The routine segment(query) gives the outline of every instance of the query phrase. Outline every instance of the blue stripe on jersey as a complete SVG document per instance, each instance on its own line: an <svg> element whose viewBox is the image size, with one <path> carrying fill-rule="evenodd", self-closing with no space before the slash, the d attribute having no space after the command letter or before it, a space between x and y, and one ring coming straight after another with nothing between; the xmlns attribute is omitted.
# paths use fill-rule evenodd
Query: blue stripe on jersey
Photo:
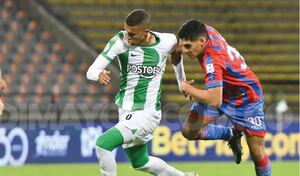
<svg viewBox="0 0 300 176"><path fill-rule="evenodd" d="M209 35L209 38L212 40L216 41L220 41L220 38L217 36Z"/></svg>
<svg viewBox="0 0 300 176"><path fill-rule="evenodd" d="M221 49L221 47L216 45L212 45L212 48L217 51L220 51Z"/></svg>
<svg viewBox="0 0 300 176"><path fill-rule="evenodd" d="M208 56L205 62L207 66L207 64L212 64L212 57L210 56Z"/></svg>
<svg viewBox="0 0 300 176"><path fill-rule="evenodd" d="M226 67L228 72L234 76L241 81L251 86L254 91L260 96L262 96L262 93L257 83L247 78L246 77L235 70L226 62L225 63Z"/></svg>
<svg viewBox="0 0 300 176"><path fill-rule="evenodd" d="M209 83L214 81L215 79L215 74L213 73L207 73L208 81Z"/></svg>
<svg viewBox="0 0 300 176"><path fill-rule="evenodd" d="M211 26L207 26L207 29L209 30L213 30L215 29Z"/></svg>
<svg viewBox="0 0 300 176"><path fill-rule="evenodd" d="M209 88L219 87L223 86L223 82L221 80L220 82L216 82L206 85L206 90L211 89Z"/></svg>

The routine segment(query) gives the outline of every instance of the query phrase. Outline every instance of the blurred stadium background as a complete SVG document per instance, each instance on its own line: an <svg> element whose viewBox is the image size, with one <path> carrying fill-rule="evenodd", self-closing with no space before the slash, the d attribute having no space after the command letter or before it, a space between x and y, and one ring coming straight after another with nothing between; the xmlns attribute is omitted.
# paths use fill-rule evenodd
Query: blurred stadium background
<svg viewBox="0 0 300 176"><path fill-rule="evenodd" d="M98 175L97 159L93 150L95 138L117 121L117 109L114 104L114 95L118 89L119 82L118 65L116 61L108 67L113 72L112 83L105 87L86 80L85 75L88 67L102 50L109 39L117 32L123 29L123 22L126 15L135 8L143 8L149 11L152 17L152 30L156 31L176 33L181 24L189 18L196 18L215 27L231 45L239 50L250 67L260 78L264 91L266 105L265 109L269 133L266 139L266 146L275 166L274 174L299 175L298 163L300 150L299 121L299 0L268 0L264 1L254 0L249 1L237 0L198 0L154 0L148 1L134 0L0 0L0 64L3 76L8 85L1 98L7 106L0 124L0 175L26 175L26 168L30 170L27 175L38 175L46 170L45 165L25 165L45 163L93 163L89 165L64 165L64 168L69 168L69 173L60 171L61 175L86 175L85 170ZM162 99L163 117L162 126L157 130L153 142L149 144L150 152L170 162L177 162L177 167L190 168L208 175L222 174L227 175L254 175L252 165L246 162L238 166L233 165L231 153L224 142L215 142L187 143L178 132L190 106L178 91L176 79L171 64L167 64L162 86ZM189 79L195 79L197 86L203 87L203 76L199 66L185 59L185 70ZM127 162L122 150L118 150L116 154L118 162ZM214 168L214 164L225 165L223 172ZM219 123L229 125L224 117ZM250 161L247 151L243 160ZM3 167L5 166L22 166L21 168ZM51 169L56 170L59 165L54 165ZM121 166L126 169L130 166L126 164ZM209 167L211 172L202 171ZM213 162L206 166L206 161ZM128 175L136 175L135 171ZM70 172L74 169L75 173Z"/></svg>

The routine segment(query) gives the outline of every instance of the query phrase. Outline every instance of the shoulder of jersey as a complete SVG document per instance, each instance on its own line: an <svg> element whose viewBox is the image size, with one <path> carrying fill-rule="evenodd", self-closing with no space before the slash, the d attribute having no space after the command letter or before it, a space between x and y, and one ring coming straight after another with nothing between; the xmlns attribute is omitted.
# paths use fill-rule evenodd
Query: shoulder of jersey
<svg viewBox="0 0 300 176"><path fill-rule="evenodd" d="M122 41L125 37L125 31L120 31L117 33L116 34L114 37L116 37L116 39L121 39Z"/></svg>
<svg viewBox="0 0 300 176"><path fill-rule="evenodd" d="M123 41L125 37L125 35L124 31L120 31L116 33L111 39L111 41Z"/></svg>
<svg viewBox="0 0 300 176"><path fill-rule="evenodd" d="M125 31L119 31L119 32L115 34L115 36L110 40L113 40L118 43L118 46L126 47L126 48L130 47L130 46L125 39Z"/></svg>
<svg viewBox="0 0 300 176"><path fill-rule="evenodd" d="M159 37L167 38L170 39L174 39L172 40L176 39L177 41L176 36L177 35L170 33L163 33L159 32L151 31L152 32Z"/></svg>
<svg viewBox="0 0 300 176"><path fill-rule="evenodd" d="M169 33L165 33L155 32L151 31L160 38L160 45L162 45L166 47L167 45L167 49L169 47L171 47L177 44L177 38L175 34Z"/></svg>

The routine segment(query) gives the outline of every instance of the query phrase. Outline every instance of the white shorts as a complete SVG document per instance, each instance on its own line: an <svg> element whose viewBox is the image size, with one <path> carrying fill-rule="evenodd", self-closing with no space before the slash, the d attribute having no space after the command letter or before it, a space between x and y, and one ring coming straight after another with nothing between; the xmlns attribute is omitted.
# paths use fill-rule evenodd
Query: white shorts
<svg viewBox="0 0 300 176"><path fill-rule="evenodd" d="M146 110L134 111L130 111L119 108L119 121L116 125L115 127L120 131L123 137L124 141L123 148L127 148L146 143L152 139L154 130L157 128L160 122L161 118L161 111L152 111Z"/></svg>

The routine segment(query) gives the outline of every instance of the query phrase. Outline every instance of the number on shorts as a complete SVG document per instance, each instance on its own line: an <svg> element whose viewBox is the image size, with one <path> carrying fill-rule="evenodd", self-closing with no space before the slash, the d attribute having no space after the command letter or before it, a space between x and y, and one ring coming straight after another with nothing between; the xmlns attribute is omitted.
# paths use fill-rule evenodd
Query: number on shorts
<svg viewBox="0 0 300 176"><path fill-rule="evenodd" d="M128 114L125 119L128 120L130 120L132 116L132 114Z"/></svg>
<svg viewBox="0 0 300 176"><path fill-rule="evenodd" d="M248 118L249 122L254 125L257 126L261 126L261 122L259 117L256 117L252 118Z"/></svg>

